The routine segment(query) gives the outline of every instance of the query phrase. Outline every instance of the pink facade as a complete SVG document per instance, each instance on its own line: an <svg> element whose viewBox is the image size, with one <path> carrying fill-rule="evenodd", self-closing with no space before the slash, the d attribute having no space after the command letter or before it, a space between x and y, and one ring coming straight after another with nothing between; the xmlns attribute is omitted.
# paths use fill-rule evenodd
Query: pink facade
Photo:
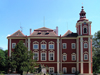
<svg viewBox="0 0 100 75"><path fill-rule="evenodd" d="M21 40L23 40L25 45L28 49L28 51L32 50L32 52L36 55L32 58L35 59L36 57L37 63L41 64L42 67L43 65L45 70L46 69L46 72L53 73L62 73L67 75L72 74L74 75L77 71L78 72L82 75L93 75L92 70L92 43L91 26L91 20L90 22L87 18L86 20L86 13L82 6L82 9L80 13L80 18L77 22L76 25L76 29L77 29L76 33L73 33L73 32L69 30L62 36L58 36L58 27L56 27L56 30L51 29L44 27L37 29L34 30L32 34L30 29L30 34L29 36L25 36L20 30L16 31L15 33L10 36L7 37L8 41L8 56L11 56L11 51L14 51L14 49L13 47ZM46 68L48 65L48 69L47 70Z"/></svg>

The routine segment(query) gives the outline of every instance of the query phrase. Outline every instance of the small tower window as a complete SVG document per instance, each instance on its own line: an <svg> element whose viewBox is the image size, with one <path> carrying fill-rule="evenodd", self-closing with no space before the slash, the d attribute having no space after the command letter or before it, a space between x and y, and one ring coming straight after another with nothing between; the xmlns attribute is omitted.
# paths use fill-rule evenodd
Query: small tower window
<svg viewBox="0 0 100 75"><path fill-rule="evenodd" d="M86 25L86 22L84 22L84 25Z"/></svg>
<svg viewBox="0 0 100 75"><path fill-rule="evenodd" d="M84 33L87 33L87 28L84 28Z"/></svg>

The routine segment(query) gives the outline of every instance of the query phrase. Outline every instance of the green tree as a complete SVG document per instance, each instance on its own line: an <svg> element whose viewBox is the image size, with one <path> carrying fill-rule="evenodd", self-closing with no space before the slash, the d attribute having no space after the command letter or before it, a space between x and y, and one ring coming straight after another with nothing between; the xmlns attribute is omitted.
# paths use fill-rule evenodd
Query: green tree
<svg viewBox="0 0 100 75"><path fill-rule="evenodd" d="M33 67L37 66L36 61L32 59L33 55L33 53L30 49L30 51L27 50L27 47L25 47L22 40L20 41L19 42L15 47L14 51L12 51L11 57L9 59L9 67L12 68L13 71L16 67L16 71L21 74L24 72L22 71L31 72L33 73L35 70L35 68Z"/></svg>
<svg viewBox="0 0 100 75"><path fill-rule="evenodd" d="M93 56L93 72L96 73L100 70L100 31L99 31L93 35L92 44Z"/></svg>
<svg viewBox="0 0 100 75"><path fill-rule="evenodd" d="M5 50L5 51L1 49L0 50L0 71L4 73L7 73L8 68L7 67L7 60L8 50Z"/></svg>
<svg viewBox="0 0 100 75"><path fill-rule="evenodd" d="M0 71L4 71L5 63L5 54L3 50L1 48L0 51Z"/></svg>

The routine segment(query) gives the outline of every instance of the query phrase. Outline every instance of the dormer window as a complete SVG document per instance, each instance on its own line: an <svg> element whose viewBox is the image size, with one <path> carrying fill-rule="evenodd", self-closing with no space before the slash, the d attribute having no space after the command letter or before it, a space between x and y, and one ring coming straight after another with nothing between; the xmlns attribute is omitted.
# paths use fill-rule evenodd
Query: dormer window
<svg viewBox="0 0 100 75"><path fill-rule="evenodd" d="M42 33L39 33L41 32L37 33L39 35Z"/></svg>
<svg viewBox="0 0 100 75"><path fill-rule="evenodd" d="M48 35L50 33L45 33L45 35Z"/></svg>
<svg viewBox="0 0 100 75"><path fill-rule="evenodd" d="M87 33L87 28L84 28L84 33Z"/></svg>

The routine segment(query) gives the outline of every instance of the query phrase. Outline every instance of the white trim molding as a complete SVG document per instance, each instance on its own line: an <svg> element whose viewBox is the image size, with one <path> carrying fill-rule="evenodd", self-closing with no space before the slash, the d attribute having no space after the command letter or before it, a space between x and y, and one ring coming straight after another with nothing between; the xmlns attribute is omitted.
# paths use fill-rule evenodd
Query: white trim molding
<svg viewBox="0 0 100 75"><path fill-rule="evenodd" d="M11 58L11 39L9 39L10 43L9 41L9 55Z"/></svg>
<svg viewBox="0 0 100 75"><path fill-rule="evenodd" d="M83 74L83 37L80 38L81 46L81 74Z"/></svg>
<svg viewBox="0 0 100 75"><path fill-rule="evenodd" d="M88 40L89 44L89 74L91 74L91 40L89 36Z"/></svg>
<svg viewBox="0 0 100 75"><path fill-rule="evenodd" d="M57 71L59 74L59 38L57 38Z"/></svg>
<svg viewBox="0 0 100 75"><path fill-rule="evenodd" d="M28 51L30 51L30 38L28 38Z"/></svg>

